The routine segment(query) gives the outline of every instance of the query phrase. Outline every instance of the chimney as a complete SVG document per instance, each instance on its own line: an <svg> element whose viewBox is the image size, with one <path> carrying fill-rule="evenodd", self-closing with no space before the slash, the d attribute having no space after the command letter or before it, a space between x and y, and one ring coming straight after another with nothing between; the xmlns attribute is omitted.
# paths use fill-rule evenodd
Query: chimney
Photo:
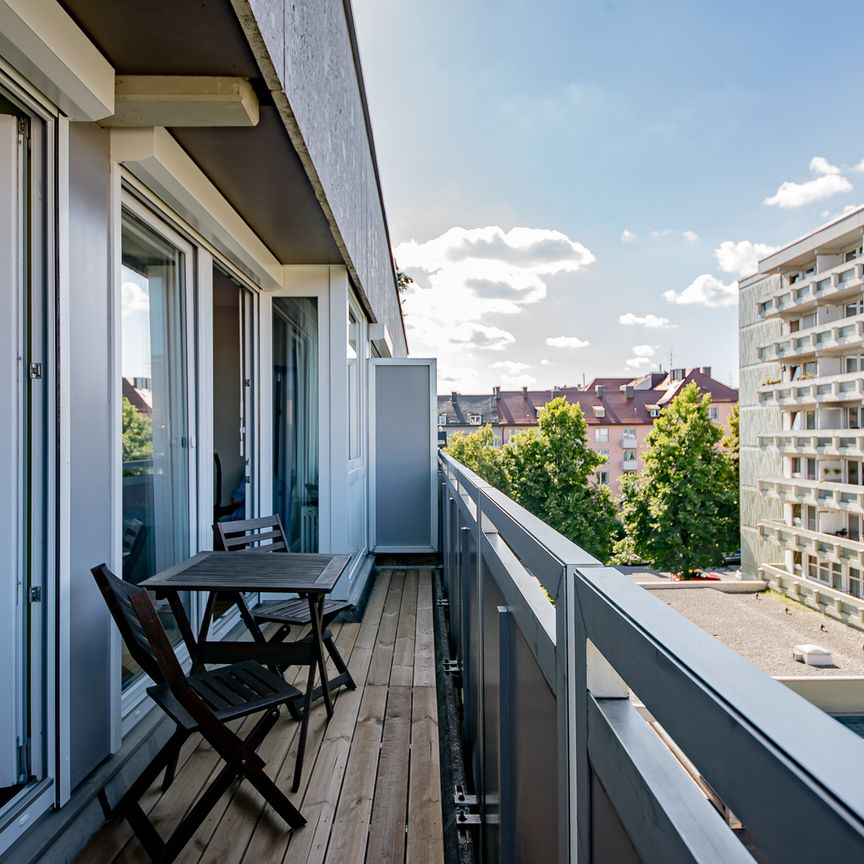
<svg viewBox="0 0 864 864"><path fill-rule="evenodd" d="M632 384L625 385L625 398L629 400L634 399L634 388Z"/></svg>
<svg viewBox="0 0 864 864"><path fill-rule="evenodd" d="M700 370L702 374L708 377L711 377L711 373L712 369L710 366L703 366Z"/></svg>
<svg viewBox="0 0 864 864"><path fill-rule="evenodd" d="M497 398L500 394L500 386L493 386L492 391L493 389L493 396Z"/></svg>
<svg viewBox="0 0 864 864"><path fill-rule="evenodd" d="M599 384L595 386L595 394L596 398L601 399L603 398L605 393L606 388L604 384Z"/></svg>
<svg viewBox="0 0 864 864"><path fill-rule="evenodd" d="M451 403L455 405L456 404L458 403L458 392L456 391L451 391Z"/></svg>
<svg viewBox="0 0 864 864"><path fill-rule="evenodd" d="M681 368L675 368L671 370L671 380L675 381L679 381L685 379L685 369Z"/></svg>
<svg viewBox="0 0 864 864"><path fill-rule="evenodd" d="M528 391L528 387L527 386L523 386L522 389L523 397L527 398Z"/></svg>

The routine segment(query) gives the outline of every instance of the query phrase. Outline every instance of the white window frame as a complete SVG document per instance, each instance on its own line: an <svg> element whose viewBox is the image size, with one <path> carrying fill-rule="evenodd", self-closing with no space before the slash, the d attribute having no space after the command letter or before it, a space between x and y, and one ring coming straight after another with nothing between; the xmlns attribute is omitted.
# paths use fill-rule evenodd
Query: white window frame
<svg viewBox="0 0 864 864"><path fill-rule="evenodd" d="M196 248L171 219L171 214L149 206L127 186L123 184L121 175L114 216L114 260L112 296L114 347L110 373L114 406L114 461L115 481L112 490L114 553L113 570L117 573L122 572L122 429L121 415L122 395L122 312L120 300L120 286L122 282L122 214L126 210L175 247L184 255L184 360L186 364L186 419L188 435L189 555L195 554L199 548L197 436L198 432L197 365L196 351L198 330L195 310L198 285ZM120 659L122 655L119 636L114 632L112 659L112 678L116 683L119 699L120 736L127 734L151 708L145 703L146 689L152 683L146 674L123 689ZM200 597L193 591L190 595L189 619L194 629L200 618ZM176 653L181 663L188 663L188 650L182 640L176 644Z"/></svg>
<svg viewBox="0 0 864 864"><path fill-rule="evenodd" d="M595 442L603 443L607 443L609 440L609 431L608 427L595 427Z"/></svg>

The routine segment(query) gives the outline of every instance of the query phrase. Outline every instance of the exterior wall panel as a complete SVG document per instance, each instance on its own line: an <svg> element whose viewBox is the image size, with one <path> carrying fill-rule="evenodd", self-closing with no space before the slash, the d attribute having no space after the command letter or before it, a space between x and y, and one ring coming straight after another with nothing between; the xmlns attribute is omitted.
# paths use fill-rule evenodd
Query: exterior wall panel
<svg viewBox="0 0 864 864"><path fill-rule="evenodd" d="M109 291L109 134L94 124L79 123L70 125L70 314L71 456L71 656L70 660L71 778L73 788L111 751L111 625L103 600L88 569L111 558L111 502L113 467L110 459L113 418L109 399L111 343L109 329L110 300Z"/></svg>

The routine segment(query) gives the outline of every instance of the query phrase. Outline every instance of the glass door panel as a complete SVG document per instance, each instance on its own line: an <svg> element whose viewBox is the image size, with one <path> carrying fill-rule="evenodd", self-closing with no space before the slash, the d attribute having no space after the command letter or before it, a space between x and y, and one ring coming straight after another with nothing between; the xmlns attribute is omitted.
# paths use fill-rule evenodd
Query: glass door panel
<svg viewBox="0 0 864 864"><path fill-rule="evenodd" d="M136 584L190 555L190 497L186 333L186 301L189 255L125 209L122 222L121 335L122 354L123 544L123 579ZM123 683L125 687L143 673L124 649L122 661ZM165 601L158 601L159 615L173 642L181 637Z"/></svg>
<svg viewBox="0 0 864 864"><path fill-rule="evenodd" d="M316 300L280 297L273 300L273 510L281 516L291 550L295 552L315 552L318 548L318 319Z"/></svg>

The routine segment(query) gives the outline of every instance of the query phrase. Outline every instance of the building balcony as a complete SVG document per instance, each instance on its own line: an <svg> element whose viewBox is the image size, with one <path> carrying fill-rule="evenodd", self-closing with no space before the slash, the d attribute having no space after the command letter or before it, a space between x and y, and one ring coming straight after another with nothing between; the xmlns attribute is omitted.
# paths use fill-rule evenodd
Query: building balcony
<svg viewBox="0 0 864 864"><path fill-rule="evenodd" d="M769 318L778 316L789 317L793 315L806 313L825 301L835 302L861 292L863 286L864 264L853 262L845 262L834 267L791 284L784 278L784 286L780 291L759 305L759 313L761 318Z"/></svg>
<svg viewBox="0 0 864 864"><path fill-rule="evenodd" d="M762 449L778 451L786 455L807 456L864 457L864 429L821 429L819 430L787 431L768 434L759 436L759 445Z"/></svg>
<svg viewBox="0 0 864 864"><path fill-rule="evenodd" d="M804 360L839 353L851 347L858 347L864 344L864 314L826 323L802 332L793 333L771 344L763 346L759 349L760 359L764 362L782 362L794 360Z"/></svg>
<svg viewBox="0 0 864 864"><path fill-rule="evenodd" d="M864 397L864 376L859 372L799 379L793 382L785 381L764 383L759 389L760 404L766 406L813 406L823 403L833 403L860 402Z"/></svg>
<svg viewBox="0 0 864 864"><path fill-rule="evenodd" d="M637 449L637 440L636 436L623 434L621 438L621 447L624 449Z"/></svg>
<svg viewBox="0 0 864 864"><path fill-rule="evenodd" d="M638 460L634 459L622 458L621 463L621 467L623 471L627 471L636 472L638 464Z"/></svg>
<svg viewBox="0 0 864 864"><path fill-rule="evenodd" d="M815 480L800 478L771 477L758 479L758 488L769 497L786 503L807 505L825 509L836 510L858 514L864 513L864 487L831 481Z"/></svg>
<svg viewBox="0 0 864 864"><path fill-rule="evenodd" d="M819 557L834 563L854 563L864 568L864 543L847 538L811 530L800 526L791 526L775 520L764 520L759 522L759 532L761 537L774 540L786 549Z"/></svg>

